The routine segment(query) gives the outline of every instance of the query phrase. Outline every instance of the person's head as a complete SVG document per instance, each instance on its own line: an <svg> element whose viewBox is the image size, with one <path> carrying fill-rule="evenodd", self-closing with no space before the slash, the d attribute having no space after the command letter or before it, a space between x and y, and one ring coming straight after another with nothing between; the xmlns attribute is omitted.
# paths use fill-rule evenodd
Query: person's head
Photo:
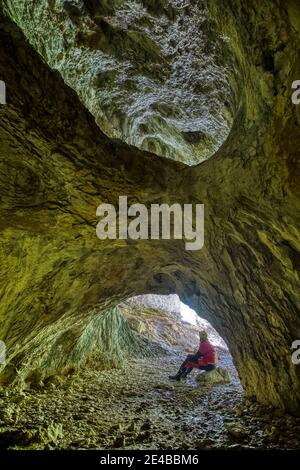
<svg viewBox="0 0 300 470"><path fill-rule="evenodd" d="M203 330L199 332L199 337L200 341L204 341L208 339L208 335L206 331Z"/></svg>

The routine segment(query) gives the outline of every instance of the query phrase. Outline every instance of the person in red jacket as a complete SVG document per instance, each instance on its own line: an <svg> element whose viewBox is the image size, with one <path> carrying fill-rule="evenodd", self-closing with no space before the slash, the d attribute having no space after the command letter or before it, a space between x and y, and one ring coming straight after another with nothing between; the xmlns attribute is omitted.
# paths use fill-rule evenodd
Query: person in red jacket
<svg viewBox="0 0 300 470"><path fill-rule="evenodd" d="M207 333L201 330L199 334L200 342L199 348L196 354L187 356L176 375L168 377L172 380L178 380L178 381L182 378L186 378L189 373L195 368L202 370L210 371L216 368L217 362L217 355L216 348L209 342Z"/></svg>

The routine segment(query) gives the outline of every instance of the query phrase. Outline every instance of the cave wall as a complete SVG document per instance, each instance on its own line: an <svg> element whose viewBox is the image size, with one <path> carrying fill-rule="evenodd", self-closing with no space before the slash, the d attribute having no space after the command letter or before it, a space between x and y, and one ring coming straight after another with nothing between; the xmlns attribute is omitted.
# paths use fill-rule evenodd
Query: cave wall
<svg viewBox="0 0 300 470"><path fill-rule="evenodd" d="M296 414L300 413L300 371L291 361L291 341L300 337L299 290L299 108L291 104L291 83L300 77L299 54L300 8L296 1L279 2L267 0L251 2L232 0L225 3L215 0L208 3L211 14L223 33L231 39L231 52L236 68L231 88L240 99L235 104L234 122L227 140L212 158L195 167L153 155L108 138L101 132L93 117L56 71L52 71L25 40L21 32L5 18L0 21L0 78L7 83L7 106L0 106L0 189L1 199L0 336L7 346L8 365L1 373L15 379L33 368L43 367L51 345L78 320L84 330L95 315L102 315L124 299L134 295L149 293L166 294L177 293L183 301L207 318L228 344L247 396L253 396L260 402L275 406ZM95 236L96 208L101 202L116 203L121 194L127 194L132 202L205 203L205 246L200 252L186 252L182 241L109 240L100 242ZM42 346L44 350L39 363L31 351Z"/></svg>
<svg viewBox="0 0 300 470"><path fill-rule="evenodd" d="M191 164L199 163L213 154L227 138L232 121L232 106L230 98L230 84L226 78L230 56L226 37L221 35L213 18L209 15L206 0L195 2L184 2L176 0L158 2L138 1L124 1L58 0L52 1L2 0L3 9L23 30L31 43L51 67L59 71L65 82L76 91L81 100L94 116L99 126L108 136L120 139L147 151Z"/></svg>

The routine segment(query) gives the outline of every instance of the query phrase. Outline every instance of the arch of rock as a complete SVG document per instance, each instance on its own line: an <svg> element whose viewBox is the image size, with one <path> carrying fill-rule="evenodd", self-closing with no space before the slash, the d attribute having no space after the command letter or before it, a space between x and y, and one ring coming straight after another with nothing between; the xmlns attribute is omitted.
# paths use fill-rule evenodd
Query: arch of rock
<svg viewBox="0 0 300 470"><path fill-rule="evenodd" d="M300 370L291 362L291 343L300 336L299 295L299 178L300 118L299 107L291 105L291 82L300 78L300 7L297 1L230 0L225 4L216 0L209 2L212 14L232 41L232 54L236 69L234 122L230 135L219 151L207 161L194 167L150 154L104 136L74 92L65 85L58 73L51 70L25 40L21 31L3 16L0 21L0 78L7 83L7 106L0 106L0 205L1 211L0 320L0 338L6 342L8 362L1 372L2 383L12 383L39 368L59 370L69 359L73 364L88 356L97 341L92 332L99 321L123 299L143 293L177 293L183 301L206 317L228 343L246 393L261 402L285 409L296 414L300 413ZM132 202L205 203L205 247L197 252L185 251L183 241L99 241L95 235L96 218L95 211L100 202L117 203L119 195L126 194ZM115 330L122 327L117 319L105 331L113 339Z"/></svg>

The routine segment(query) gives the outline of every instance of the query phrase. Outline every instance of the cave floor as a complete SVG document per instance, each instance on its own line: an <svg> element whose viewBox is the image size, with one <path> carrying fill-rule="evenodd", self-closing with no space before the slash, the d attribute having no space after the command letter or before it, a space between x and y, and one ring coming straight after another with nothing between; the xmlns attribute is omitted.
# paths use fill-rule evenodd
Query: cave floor
<svg viewBox="0 0 300 470"><path fill-rule="evenodd" d="M14 437L0 441L0 448L61 449L146 449L277 448L300 448L300 419L289 416L273 416L255 405L244 401L240 384L228 353L221 353L220 366L229 368L232 384L210 386L198 385L193 376L185 382L175 383L169 381L168 375L175 372L182 359L176 355L131 361L125 370L102 371L85 369L68 381L58 386L54 385L24 392L2 392L0 404L0 432L14 430L15 434L21 432L52 427L52 438L47 440L47 436L28 445L22 445L22 440L13 441ZM234 431L228 432L228 423L232 427Z"/></svg>

